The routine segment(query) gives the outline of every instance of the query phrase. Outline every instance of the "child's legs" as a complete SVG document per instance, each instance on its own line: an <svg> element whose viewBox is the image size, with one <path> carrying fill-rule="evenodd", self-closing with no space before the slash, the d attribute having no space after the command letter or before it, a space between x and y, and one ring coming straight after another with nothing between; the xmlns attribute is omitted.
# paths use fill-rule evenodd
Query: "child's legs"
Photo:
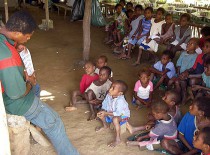
<svg viewBox="0 0 210 155"><path fill-rule="evenodd" d="M183 104L186 100L187 94L187 81L185 80L181 80L180 83L182 95L182 102Z"/></svg>
<svg viewBox="0 0 210 155"><path fill-rule="evenodd" d="M139 47L138 55L137 59L136 64L140 64L140 62L143 50L140 48Z"/></svg>
<svg viewBox="0 0 210 155"><path fill-rule="evenodd" d="M173 140L171 140L163 139L161 142L161 146L166 150L173 154L182 154L183 153L180 149L178 144L176 144L178 143Z"/></svg>
<svg viewBox="0 0 210 155"><path fill-rule="evenodd" d="M164 81L168 81L168 78L166 73L165 75L161 76L159 80L155 86L154 89L157 89Z"/></svg>
<svg viewBox="0 0 210 155"><path fill-rule="evenodd" d="M86 98L88 102L90 107L91 117L95 117L95 114L94 105L90 103L91 100L95 100L96 98L96 96L94 92L92 91L94 90L88 90L86 94Z"/></svg>
<svg viewBox="0 0 210 155"><path fill-rule="evenodd" d="M116 132L116 141L118 141L119 143L120 139L120 122L122 121L121 117L117 116L114 116L113 119L113 124L115 128Z"/></svg>
<svg viewBox="0 0 210 155"><path fill-rule="evenodd" d="M122 37L120 30L118 33L117 31L117 36L118 42L121 42L123 40L121 39Z"/></svg>
<svg viewBox="0 0 210 155"><path fill-rule="evenodd" d="M131 50L133 46L134 45L129 43L128 46L128 50L127 57L130 57Z"/></svg>
<svg viewBox="0 0 210 155"><path fill-rule="evenodd" d="M180 81L177 77L174 82L175 84L175 88L178 93L181 93L181 90Z"/></svg>
<svg viewBox="0 0 210 155"><path fill-rule="evenodd" d="M72 106L76 106L74 105L82 103L87 103L87 101L86 100L82 100L84 99L84 95L78 90L76 90L72 92ZM76 99L79 97L83 98L80 100Z"/></svg>

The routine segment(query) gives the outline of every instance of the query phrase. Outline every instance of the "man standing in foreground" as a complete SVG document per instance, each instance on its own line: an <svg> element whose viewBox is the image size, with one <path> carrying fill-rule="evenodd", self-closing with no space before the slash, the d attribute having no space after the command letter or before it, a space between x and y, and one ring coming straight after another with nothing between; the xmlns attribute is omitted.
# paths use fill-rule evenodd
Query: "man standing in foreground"
<svg viewBox="0 0 210 155"><path fill-rule="evenodd" d="M28 41L32 37L33 33L37 26L34 20L30 14L24 11L20 11L13 14L5 25L0 31L0 80L2 83L2 90L5 107L7 113L15 115L24 116L28 120L34 124L41 128L48 137L59 155L79 155L78 151L74 147L69 140L67 135L65 131L64 125L58 114L47 105L34 95L32 88L36 82L34 76L28 77L26 81L24 79L24 70L22 62L18 52L16 49L18 44L22 44Z"/></svg>

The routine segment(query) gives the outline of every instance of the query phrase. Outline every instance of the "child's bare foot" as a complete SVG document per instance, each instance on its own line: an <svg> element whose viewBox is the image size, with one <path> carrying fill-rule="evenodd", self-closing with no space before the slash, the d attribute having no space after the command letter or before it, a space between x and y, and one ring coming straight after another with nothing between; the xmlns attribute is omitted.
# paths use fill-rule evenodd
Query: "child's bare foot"
<svg viewBox="0 0 210 155"><path fill-rule="evenodd" d="M137 62L136 62L131 65L135 67L141 64Z"/></svg>
<svg viewBox="0 0 210 155"><path fill-rule="evenodd" d="M112 142L109 144L107 145L110 147L114 147L121 143L121 141L119 140L115 140L117 141Z"/></svg>
<svg viewBox="0 0 210 155"><path fill-rule="evenodd" d="M133 128L127 121L126 126L126 127L130 133L131 134L133 134L134 133Z"/></svg>
<svg viewBox="0 0 210 155"><path fill-rule="evenodd" d="M95 131L98 132L108 129L108 127L100 126L102 127L97 127L96 126Z"/></svg>
<svg viewBox="0 0 210 155"><path fill-rule="evenodd" d="M94 114L93 114L86 120L88 121L92 121L92 120L96 119L96 115Z"/></svg>
<svg viewBox="0 0 210 155"><path fill-rule="evenodd" d="M68 112L74 111L78 109L77 108L72 106L72 108L70 105L69 107L65 107L65 111Z"/></svg>
<svg viewBox="0 0 210 155"><path fill-rule="evenodd" d="M137 141L128 141L126 142L127 146L139 146L139 142Z"/></svg>

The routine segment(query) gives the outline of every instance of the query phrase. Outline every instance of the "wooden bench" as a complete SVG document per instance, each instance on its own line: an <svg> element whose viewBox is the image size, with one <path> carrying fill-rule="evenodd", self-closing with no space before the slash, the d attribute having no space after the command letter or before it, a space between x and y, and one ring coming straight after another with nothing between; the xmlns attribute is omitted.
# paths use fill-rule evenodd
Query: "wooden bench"
<svg viewBox="0 0 210 155"><path fill-rule="evenodd" d="M72 11L72 7L68 6L64 3L53 3L52 5L56 6L58 10L58 16L59 14L60 9L64 9L64 20L66 17L67 11L71 11L70 12Z"/></svg>

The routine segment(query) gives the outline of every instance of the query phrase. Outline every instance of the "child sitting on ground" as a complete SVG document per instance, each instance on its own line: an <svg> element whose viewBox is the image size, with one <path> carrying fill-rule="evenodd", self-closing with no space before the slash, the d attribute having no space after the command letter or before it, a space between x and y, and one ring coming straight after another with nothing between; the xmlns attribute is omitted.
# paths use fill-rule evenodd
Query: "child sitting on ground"
<svg viewBox="0 0 210 155"><path fill-rule="evenodd" d="M141 57L143 50L151 51L153 52L157 52L158 48L158 44L154 39L158 37L161 33L162 25L166 22L163 20L163 16L165 12L166 11L162 8L158 8L156 13L156 17L151 19L151 25L152 23L149 36L147 36L145 40L141 43L139 47L139 51L138 55L137 60L133 65L135 66L140 64ZM151 54L154 56L154 55L152 52Z"/></svg>
<svg viewBox="0 0 210 155"><path fill-rule="evenodd" d="M146 68L144 68L140 70L138 76L139 76L139 80L135 83L134 92L134 99L132 103L137 104L139 109L140 108L143 106L145 106L149 107L151 103L152 99L153 85L153 84L150 80L150 74L151 74L149 70Z"/></svg>
<svg viewBox="0 0 210 155"><path fill-rule="evenodd" d="M210 108L210 99L207 97L200 98L200 97L193 101L193 103L189 108L189 112L186 114L185 115L181 121L178 127L178 132L179 132L178 136L178 140L164 140L161 142L161 146L170 153L173 154L181 154L186 153L189 155L193 155L197 153L199 151L193 147L193 137L196 132L196 130L201 130L205 127L210 125L210 112L209 114Z"/></svg>
<svg viewBox="0 0 210 155"><path fill-rule="evenodd" d="M103 130L101 129L105 129L109 128L109 123L113 122L115 130L116 130L116 136L115 141L108 145L111 147L114 147L120 143L121 142L120 135L120 125L126 123L130 116L130 112L127 101L125 99L124 95L127 89L127 84L124 82L120 80L118 80L114 82L109 90L109 92L106 96L106 97L102 103L102 111L101 111L97 113L97 117L99 117L103 124L103 127L98 127L96 128L96 132Z"/></svg>
<svg viewBox="0 0 210 155"><path fill-rule="evenodd" d="M196 97L205 96L210 96L210 59L208 59L205 64L205 69L203 73L202 74L202 85L192 85L192 89L194 92L197 91Z"/></svg>
<svg viewBox="0 0 210 155"><path fill-rule="evenodd" d="M107 36L108 41L105 43L108 44L113 42L113 39L115 39L114 42L114 44L117 40L118 39L118 41L120 40L121 42L121 38L120 38L116 38L117 32L122 32L120 33L124 34L124 27L125 21L127 18L126 14L122 11L122 6L121 4L117 4L115 7L116 12L115 13L114 17L114 21L110 23L107 27L108 27ZM113 36L114 34L114 38L111 37L113 37Z"/></svg>
<svg viewBox="0 0 210 155"><path fill-rule="evenodd" d="M203 128L200 132L199 130L198 134L194 136L193 144L195 148L196 148L202 151L201 155L210 155L210 127L207 127Z"/></svg>
<svg viewBox="0 0 210 155"><path fill-rule="evenodd" d="M95 70L95 66L92 62L88 61L89 62L86 62L84 67L86 74L83 75L81 80L80 83L80 90L74 90L72 94L72 101L70 102L70 106L66 107L65 106L65 110L70 112L71 111L76 110L78 109L74 106L78 105L76 104L87 103L86 99L85 101L85 91L90 85L93 81L98 80L99 76L94 72ZM78 97L80 97L83 99L79 99L78 101Z"/></svg>
<svg viewBox="0 0 210 155"><path fill-rule="evenodd" d="M102 55L100 56L99 56L96 62L96 66L95 73L99 75L99 72L102 67L107 66L108 62L108 58L106 56ZM111 70L111 74L110 78L111 82L113 79L113 73Z"/></svg>
<svg viewBox="0 0 210 155"><path fill-rule="evenodd" d="M173 77L168 83L168 88L169 90L174 83L177 91L178 92L182 94L182 104L184 104L187 98L187 82L185 77L182 73L186 70L190 69L194 64L197 56L197 53L195 51L197 48L199 44L199 39L195 38L191 38L188 43L187 46L186 52L182 52L178 60L176 65L177 67L177 71L178 77Z"/></svg>
<svg viewBox="0 0 210 155"><path fill-rule="evenodd" d="M109 67L105 66L101 68L99 72L99 79L91 83L91 85L87 88L85 92L86 92L86 97L85 97L90 107L90 116L88 120L89 121L90 121L96 118L96 111L95 113L96 108L102 107L101 106L102 102L104 99L108 90L109 90L112 83L109 79L111 74L111 69Z"/></svg>
<svg viewBox="0 0 210 155"><path fill-rule="evenodd" d="M181 15L180 20L180 26L177 26L174 31L174 35L172 39L171 38L171 42L167 47L167 49L171 51L172 53L172 58L174 58L177 51L180 51L185 50L186 46L186 43L190 40L192 32L192 31L189 25L190 21L190 15L186 13L185 13Z"/></svg>
<svg viewBox="0 0 210 155"><path fill-rule="evenodd" d="M173 24L173 19L172 14L167 14L165 17L165 22L162 26L162 30L161 33L160 38L153 39L160 44L164 44L167 45L169 40L170 39L174 36L175 24L174 22Z"/></svg>
<svg viewBox="0 0 210 155"><path fill-rule="evenodd" d="M173 62L171 62L171 55L170 51L166 51L168 50L164 51L162 55L161 60L154 64L154 66L150 68L151 74L152 72L150 80L152 81L153 80L157 81L155 86L154 89L154 90L158 88L159 88L160 85L163 84L166 86L168 85L168 81L175 76L176 72Z"/></svg>
<svg viewBox="0 0 210 155"><path fill-rule="evenodd" d="M140 21L138 27L132 37L132 38L128 40L128 52L126 57L124 58L130 59L130 55L132 47L137 44L139 47L140 45L145 39L149 34L151 26L151 21L152 17L153 9L152 7L147 7L144 11L144 18L141 20Z"/></svg>
<svg viewBox="0 0 210 155"><path fill-rule="evenodd" d="M142 126L142 130L146 130L144 129L150 130L150 132L144 136L141 136L137 138L137 141L129 141L128 140L127 145L136 145L141 147L146 145L155 143L159 140L166 139L176 139L177 137L177 127L176 123L173 118L169 113L168 115L169 109L169 108L163 101L161 102L157 102L153 104L152 105L152 114L156 121L157 122L153 129L151 125ZM146 139L149 138L151 139L148 141L144 141L142 140Z"/></svg>
<svg viewBox="0 0 210 155"><path fill-rule="evenodd" d="M180 124L179 123L182 117L181 112L178 105L180 101L180 95L174 90L169 90L168 92L167 90L165 94L163 98L162 96L162 100L166 103L164 104L167 104L169 108L169 112L168 112L174 119L176 123L176 124ZM144 127L140 126L135 127L133 126L128 123L126 123L126 126L129 132L132 134L138 131L144 130L146 129L146 125L154 126L155 126L156 121L154 117L153 117L151 113L148 114L148 119L149 119Z"/></svg>

